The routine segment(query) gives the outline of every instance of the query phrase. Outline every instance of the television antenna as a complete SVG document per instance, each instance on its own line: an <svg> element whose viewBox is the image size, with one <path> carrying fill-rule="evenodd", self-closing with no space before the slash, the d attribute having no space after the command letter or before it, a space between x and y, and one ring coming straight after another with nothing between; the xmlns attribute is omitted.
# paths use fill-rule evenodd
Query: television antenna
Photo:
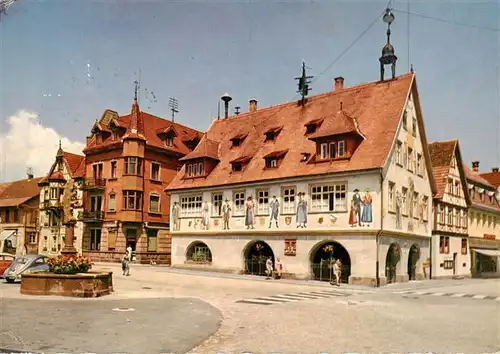
<svg viewBox="0 0 500 354"><path fill-rule="evenodd" d="M178 102L178 100L172 97L169 98L168 107L169 105L171 112L172 110L172 122L174 122L175 118L175 113L177 113L179 112L178 107L179 107Z"/></svg>

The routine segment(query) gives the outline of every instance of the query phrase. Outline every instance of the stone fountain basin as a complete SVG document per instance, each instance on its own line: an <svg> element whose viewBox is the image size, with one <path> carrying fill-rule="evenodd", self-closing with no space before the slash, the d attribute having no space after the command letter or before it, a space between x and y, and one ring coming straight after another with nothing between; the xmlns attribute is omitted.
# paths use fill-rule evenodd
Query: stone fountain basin
<svg viewBox="0 0 500 354"><path fill-rule="evenodd" d="M94 272L71 274L58 274L47 272L42 272L38 273L30 273L22 275L21 280L20 293L26 295L48 295L57 296L80 297L86 298L97 297L108 295L113 291L112 272Z"/></svg>

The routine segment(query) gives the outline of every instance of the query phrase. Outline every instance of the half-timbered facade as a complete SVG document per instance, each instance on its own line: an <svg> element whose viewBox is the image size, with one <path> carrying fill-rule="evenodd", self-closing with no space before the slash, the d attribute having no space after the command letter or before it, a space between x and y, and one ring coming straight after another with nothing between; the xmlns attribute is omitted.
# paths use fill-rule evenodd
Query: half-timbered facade
<svg viewBox="0 0 500 354"><path fill-rule="evenodd" d="M70 188L74 189L73 216L77 221L74 229L74 247L80 254L82 250L83 222L82 216L83 208L83 193L85 169L85 156L66 152L59 146L55 160L50 169L48 174L38 183L41 189L40 196L40 236L38 242L39 253L49 255L54 255L59 254L65 244L64 241L66 231L63 223L64 219L62 202L64 193L66 188Z"/></svg>
<svg viewBox="0 0 500 354"><path fill-rule="evenodd" d="M432 278L437 278L459 276L470 276L470 259L468 239L468 206L470 202L467 190L467 184L458 140L435 142L429 145L429 150L433 168L433 172L437 187L437 191L433 199L433 225L431 250L432 248L431 270Z"/></svg>
<svg viewBox="0 0 500 354"><path fill-rule="evenodd" d="M469 209L469 245L471 252L471 272L473 277L487 277L500 275L500 193L498 193L498 189L481 176L479 172L479 161L473 161L471 169L466 166L464 167L467 176L468 190L470 196L471 202Z"/></svg>
<svg viewBox="0 0 500 354"><path fill-rule="evenodd" d="M172 200L172 266L195 267L256 274L264 274L266 258L280 259L285 276L326 280L330 278L329 263L333 257L343 262L343 280L350 283L375 284L425 277L425 261L430 257L429 244L431 236L431 207L434 185L414 74L407 74L388 81L381 81L343 88L343 78L337 78L334 91L311 97L304 101L286 103L258 110L255 99L250 100L249 112L214 121L194 151L183 158L184 165L167 189Z"/></svg>
<svg viewBox="0 0 500 354"><path fill-rule="evenodd" d="M132 247L136 261L147 263L170 263L169 209L170 198L162 192L181 167L179 159L193 150L200 140L201 133L179 124L140 111L136 98L133 102L130 114L122 116L111 110L106 110L102 116L94 125L84 150L86 157L86 173L83 218L84 223L83 252L94 260L107 261L118 261L124 254L128 246Z"/></svg>

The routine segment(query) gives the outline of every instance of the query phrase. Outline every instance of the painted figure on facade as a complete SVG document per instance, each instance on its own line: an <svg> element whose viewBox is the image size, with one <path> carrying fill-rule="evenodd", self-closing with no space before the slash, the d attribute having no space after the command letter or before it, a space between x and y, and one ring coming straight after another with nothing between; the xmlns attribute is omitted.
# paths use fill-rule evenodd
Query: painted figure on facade
<svg viewBox="0 0 500 354"><path fill-rule="evenodd" d="M203 202L202 213L202 229L204 230L208 230L209 228L210 217L209 212L210 209L208 204L205 200L205 202Z"/></svg>
<svg viewBox="0 0 500 354"><path fill-rule="evenodd" d="M278 223L279 217L279 202L276 197L277 196L273 196L272 199L269 204L269 228L271 228L272 223L274 220L276 224L276 228L279 228L279 221Z"/></svg>
<svg viewBox="0 0 500 354"><path fill-rule="evenodd" d="M398 229L402 229L402 202L401 195L399 191L396 192L395 202L396 222L396 228Z"/></svg>
<svg viewBox="0 0 500 354"><path fill-rule="evenodd" d="M296 218L297 228L306 228L307 224L307 202L305 199L305 193L299 191L298 196Z"/></svg>
<svg viewBox="0 0 500 354"><path fill-rule="evenodd" d="M171 216L173 224L173 229L174 231L178 231L180 228L180 207L178 203L176 202L173 203L172 209Z"/></svg>
<svg viewBox="0 0 500 354"><path fill-rule="evenodd" d="M231 209L230 204L228 199L226 199L225 202L222 207L223 221L223 228L224 230L228 230L229 229L229 225L230 215Z"/></svg>
<svg viewBox="0 0 500 354"><path fill-rule="evenodd" d="M354 194L352 198L352 201L354 205L354 209L356 218L358 223L358 226L362 226L361 221L362 221L362 217L361 213L362 209L362 199L359 193L359 189L354 189Z"/></svg>
<svg viewBox="0 0 500 354"><path fill-rule="evenodd" d="M372 203L372 197L369 189L365 189L365 194L362 199L363 209L361 221L363 226L370 226L370 222L371 224L373 220Z"/></svg>
<svg viewBox="0 0 500 354"><path fill-rule="evenodd" d="M409 179L409 192L407 197L408 213L408 231L412 231L414 226L413 222L414 210L414 184L412 179Z"/></svg>
<svg viewBox="0 0 500 354"><path fill-rule="evenodd" d="M247 198L246 205L245 224L248 230L249 228L254 229L255 220L254 215L254 213L255 205L251 196Z"/></svg>
<svg viewBox="0 0 500 354"><path fill-rule="evenodd" d="M358 222L356 214L356 208L354 200L354 197L351 201L350 205L349 220L349 224L351 227L355 227L356 226Z"/></svg>

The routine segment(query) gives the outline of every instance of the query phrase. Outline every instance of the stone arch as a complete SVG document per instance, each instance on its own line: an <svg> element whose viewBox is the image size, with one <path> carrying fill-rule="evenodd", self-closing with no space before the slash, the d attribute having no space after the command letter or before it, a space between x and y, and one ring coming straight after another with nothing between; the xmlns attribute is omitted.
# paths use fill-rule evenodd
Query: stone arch
<svg viewBox="0 0 500 354"><path fill-rule="evenodd" d="M407 273L408 271L409 280L416 280L417 266L420 259L420 248L418 244L414 243L409 249L408 258Z"/></svg>
<svg viewBox="0 0 500 354"><path fill-rule="evenodd" d="M330 259L340 259L342 264L341 271L341 281L347 283L348 283L349 277L351 273L351 258L346 248L340 243L334 240L324 240L317 243L311 250L309 255L311 268L311 275L313 279L323 281L330 281L331 275ZM332 251L328 251L331 246Z"/></svg>
<svg viewBox="0 0 500 354"><path fill-rule="evenodd" d="M191 243L186 249L186 253L185 255L186 259L186 263L195 263L212 264L212 253L210 249L206 243L202 241L196 240Z"/></svg>
<svg viewBox="0 0 500 354"><path fill-rule="evenodd" d="M243 256L245 267L245 274L259 275L262 276L266 275L266 262L269 257L271 257L273 264L273 269L275 262L275 256L273 251L270 245L264 241L260 240L253 240L248 243L243 250Z"/></svg>
<svg viewBox="0 0 500 354"><path fill-rule="evenodd" d="M387 252L385 266L385 275L387 279L387 283L392 283L396 282L397 269L401 259L401 248L399 244L395 242L390 244Z"/></svg>

